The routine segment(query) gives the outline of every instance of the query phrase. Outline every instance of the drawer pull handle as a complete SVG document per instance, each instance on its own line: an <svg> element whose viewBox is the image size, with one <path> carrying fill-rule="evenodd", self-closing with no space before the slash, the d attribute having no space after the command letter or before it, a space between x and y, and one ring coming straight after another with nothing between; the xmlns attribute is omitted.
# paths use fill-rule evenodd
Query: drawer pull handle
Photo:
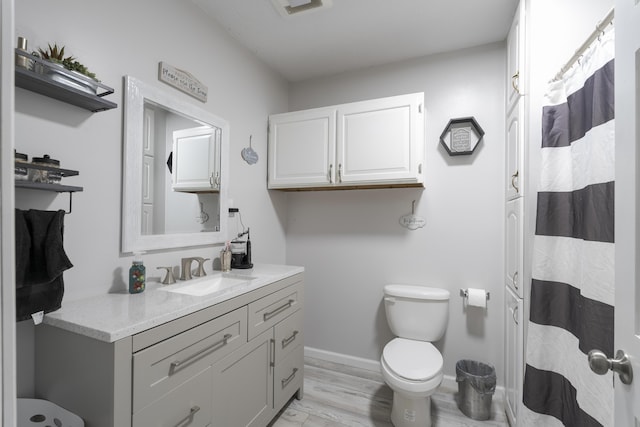
<svg viewBox="0 0 640 427"><path fill-rule="evenodd" d="M266 321L273 317L284 310L285 310L291 307L295 301L294 299L289 299L288 302L270 312L266 312L263 316L263 320Z"/></svg>
<svg viewBox="0 0 640 427"><path fill-rule="evenodd" d="M298 370L298 368L294 368L293 371L290 376L286 378L281 380L281 387L284 389L294 378Z"/></svg>
<svg viewBox="0 0 640 427"><path fill-rule="evenodd" d="M227 345L228 341L232 336L231 334L225 334L223 338L219 341L195 353L183 360L175 361L170 364L170 374L172 373L183 364L199 356L215 347L221 347Z"/></svg>
<svg viewBox="0 0 640 427"><path fill-rule="evenodd" d="M185 417L178 421L178 423L176 423L176 426L181 426L187 420L191 419L201 408L198 406L193 406L190 410L189 414Z"/></svg>
<svg viewBox="0 0 640 427"><path fill-rule="evenodd" d="M294 341L299 331L295 330L294 330L292 335L290 337L282 339L282 349L283 349Z"/></svg>
<svg viewBox="0 0 640 427"><path fill-rule="evenodd" d="M270 365L271 367L275 367L275 354L276 348L275 339L270 339Z"/></svg>

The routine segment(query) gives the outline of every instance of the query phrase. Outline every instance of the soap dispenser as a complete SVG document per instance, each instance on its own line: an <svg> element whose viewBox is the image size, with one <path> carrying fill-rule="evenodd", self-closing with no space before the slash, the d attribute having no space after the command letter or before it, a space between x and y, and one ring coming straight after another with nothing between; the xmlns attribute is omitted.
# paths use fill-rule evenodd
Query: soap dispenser
<svg viewBox="0 0 640 427"><path fill-rule="evenodd" d="M131 266L129 270L129 293L134 294L143 292L145 288L145 280L146 270L142 260L142 254L137 251L134 255L134 259Z"/></svg>

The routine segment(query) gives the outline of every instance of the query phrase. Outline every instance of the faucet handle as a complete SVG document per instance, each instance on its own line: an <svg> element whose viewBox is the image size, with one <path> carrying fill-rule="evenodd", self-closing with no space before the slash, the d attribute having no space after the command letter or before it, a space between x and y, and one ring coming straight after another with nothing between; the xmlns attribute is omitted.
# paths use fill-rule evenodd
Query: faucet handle
<svg viewBox="0 0 640 427"><path fill-rule="evenodd" d="M176 281L173 272L173 267L157 267L157 269L164 269L166 270L166 274L164 279L162 280L162 284L172 284L176 283Z"/></svg>
<svg viewBox="0 0 640 427"><path fill-rule="evenodd" d="M206 276L206 272L204 268L204 262L208 260L210 260L210 258L196 257L194 258L198 263L197 271L192 275L199 277Z"/></svg>

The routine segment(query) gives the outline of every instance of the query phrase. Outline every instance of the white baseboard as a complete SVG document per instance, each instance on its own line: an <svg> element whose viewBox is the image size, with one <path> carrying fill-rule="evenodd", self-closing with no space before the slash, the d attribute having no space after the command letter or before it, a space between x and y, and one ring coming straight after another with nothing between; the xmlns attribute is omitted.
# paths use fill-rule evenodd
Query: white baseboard
<svg viewBox="0 0 640 427"><path fill-rule="evenodd" d="M380 362L376 360L367 359L318 349L309 347L304 347L304 356L328 362L333 363L380 373ZM442 383L440 387L450 390L457 393L458 387L455 376L444 375ZM505 391L503 386L497 386L494 398L494 405L498 405L499 409L503 407L504 395Z"/></svg>
<svg viewBox="0 0 640 427"><path fill-rule="evenodd" d="M304 356L329 362L367 370L376 372L380 372L380 362L376 360L372 360L323 350L304 346Z"/></svg>

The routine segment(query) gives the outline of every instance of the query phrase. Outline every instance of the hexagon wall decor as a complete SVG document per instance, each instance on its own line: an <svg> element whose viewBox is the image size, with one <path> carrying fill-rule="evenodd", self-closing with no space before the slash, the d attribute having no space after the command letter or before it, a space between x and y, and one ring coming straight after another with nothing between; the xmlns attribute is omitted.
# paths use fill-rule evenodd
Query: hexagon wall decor
<svg viewBox="0 0 640 427"><path fill-rule="evenodd" d="M477 122L474 117L465 117L461 118L451 119L440 136L440 142L446 150L448 154L452 156L459 155L471 155L483 138L484 132Z"/></svg>

